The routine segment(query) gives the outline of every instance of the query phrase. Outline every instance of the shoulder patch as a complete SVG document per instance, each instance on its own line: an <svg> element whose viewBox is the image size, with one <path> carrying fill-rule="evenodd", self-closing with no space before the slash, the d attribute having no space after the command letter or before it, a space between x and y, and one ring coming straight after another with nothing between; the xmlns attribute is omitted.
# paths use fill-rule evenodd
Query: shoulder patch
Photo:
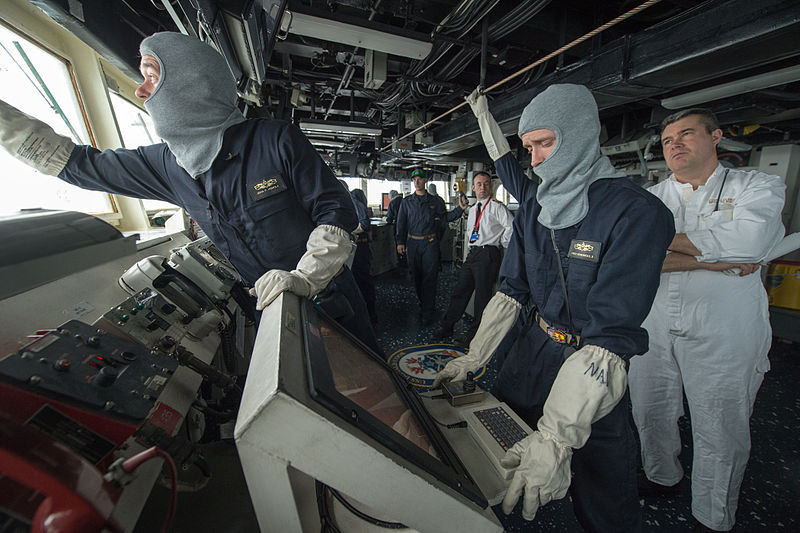
<svg viewBox="0 0 800 533"><path fill-rule="evenodd" d="M254 202L274 195L286 190L287 187L281 174L276 174L268 177L259 178L247 182L247 190L250 197Z"/></svg>

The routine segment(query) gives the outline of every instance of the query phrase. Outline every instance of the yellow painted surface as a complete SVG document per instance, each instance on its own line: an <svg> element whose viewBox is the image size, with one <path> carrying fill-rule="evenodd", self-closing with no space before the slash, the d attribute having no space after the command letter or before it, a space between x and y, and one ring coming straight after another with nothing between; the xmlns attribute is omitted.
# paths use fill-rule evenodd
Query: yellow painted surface
<svg viewBox="0 0 800 533"><path fill-rule="evenodd" d="M767 291L769 299L769 304L773 306L800 310L800 263L786 262L777 261L770 264L766 280Z"/></svg>

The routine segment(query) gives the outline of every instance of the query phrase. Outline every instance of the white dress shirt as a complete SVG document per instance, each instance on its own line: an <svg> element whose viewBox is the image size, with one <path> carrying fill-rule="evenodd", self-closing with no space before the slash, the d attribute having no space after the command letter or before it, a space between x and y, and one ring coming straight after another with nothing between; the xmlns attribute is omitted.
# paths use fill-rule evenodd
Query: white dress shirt
<svg viewBox="0 0 800 533"><path fill-rule="evenodd" d="M507 247L512 234L513 217L505 205L489 197L483 201L477 203L469 208L466 230L468 246L483 246L487 245ZM475 242L469 242L469 238L473 231L478 213L478 203L481 205L481 216L478 229L479 236Z"/></svg>

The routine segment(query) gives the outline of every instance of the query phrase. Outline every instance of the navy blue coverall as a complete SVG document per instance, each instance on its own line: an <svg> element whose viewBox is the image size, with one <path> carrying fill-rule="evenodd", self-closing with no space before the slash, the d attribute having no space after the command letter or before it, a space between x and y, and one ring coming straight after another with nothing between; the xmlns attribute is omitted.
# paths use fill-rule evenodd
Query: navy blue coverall
<svg viewBox="0 0 800 533"><path fill-rule="evenodd" d="M371 223L368 213L368 206L366 197L362 189L354 189L350 194L358 217L359 223L364 230L356 236L357 247L352 266L352 272L358 287L365 301L371 322L376 325L377 319L375 284L371 272L371 263L372 255L370 247L371 235Z"/></svg>
<svg viewBox="0 0 800 533"><path fill-rule="evenodd" d="M310 233L318 225L332 225L351 232L357 227L356 214L350 197L298 128L286 122L261 119L250 119L226 129L220 152L209 170L195 180L180 166L165 143L141 147L134 150L121 149L100 151L90 146L76 146L58 178L82 188L170 202L185 209L235 267L245 283L252 286L259 277L271 269L293 270L306 250L306 243ZM350 271L346 267L319 296L324 308L365 344L379 351L364 303ZM347 304L330 305L337 293L345 296Z"/></svg>
<svg viewBox="0 0 800 533"><path fill-rule="evenodd" d="M447 223L456 219L462 215L463 211L459 206L448 213L441 197L428 194L420 195L415 193L403 199L398 213L396 229L396 241L398 245L405 245L408 262L411 272L417 297L420 303L422 323L426 324L432 322L435 309L436 292L441 255L440 248L440 241L447 227Z"/></svg>
<svg viewBox="0 0 800 533"><path fill-rule="evenodd" d="M386 219L387 223L394 224L396 221L398 214L400 205L403 199L403 196L399 195L391 200L387 208Z"/></svg>
<svg viewBox="0 0 800 533"><path fill-rule="evenodd" d="M577 225L554 231L564 274L574 333L580 336L580 346L597 345L615 353L627 362L633 356L648 351L648 335L641 325L649 311L656 293L667 248L674 235L674 222L670 212L659 199L625 178L612 178L595 181L588 190L589 212ZM513 155L509 152L494 163L505 188L520 202L511 240L500 270L500 291L520 302L528 312L516 326L517 338L506 354L496 353L499 371L493 392L513 408L531 427L536 427L543 406L562 363L572 350L550 338L531 317L535 308L549 325L569 333L570 326L550 231L536 220L541 208L536 199L536 184L526 178ZM630 400L627 392L610 413L592 425L591 433L586 445L573 451L572 463L573 477L570 489L576 516L585 531L610 532L628 532L641 530L641 517L636 482L636 459L638 451L629 418ZM600 253L589 260L570 252L580 241L600 244Z"/></svg>

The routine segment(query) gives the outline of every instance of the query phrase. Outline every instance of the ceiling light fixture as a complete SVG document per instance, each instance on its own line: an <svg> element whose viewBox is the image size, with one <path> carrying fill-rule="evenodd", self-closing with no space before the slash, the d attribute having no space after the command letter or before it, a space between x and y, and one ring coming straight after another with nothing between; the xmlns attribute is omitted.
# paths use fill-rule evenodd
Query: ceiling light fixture
<svg viewBox="0 0 800 533"><path fill-rule="evenodd" d="M281 30L295 34L363 48L414 59L421 60L428 56L432 48L432 43L359 26L299 13L287 11L284 14L281 25Z"/></svg>
<svg viewBox="0 0 800 533"><path fill-rule="evenodd" d="M306 133L319 133L345 135L358 136L365 136L378 137L382 135L381 128L349 123L321 122L301 121L299 124L300 129Z"/></svg>
<svg viewBox="0 0 800 533"><path fill-rule="evenodd" d="M800 80L800 64L781 69L718 85L676 96L662 99L660 104L667 109L681 109L745 93L763 89Z"/></svg>
<svg viewBox="0 0 800 533"><path fill-rule="evenodd" d="M747 143L727 138L723 136L720 140L719 147L730 151L737 151L746 152L752 150L753 146Z"/></svg>
<svg viewBox="0 0 800 533"><path fill-rule="evenodd" d="M345 143L340 141L330 140L321 139L309 138L310 143L314 146L318 147L329 148L340 149L345 147Z"/></svg>

